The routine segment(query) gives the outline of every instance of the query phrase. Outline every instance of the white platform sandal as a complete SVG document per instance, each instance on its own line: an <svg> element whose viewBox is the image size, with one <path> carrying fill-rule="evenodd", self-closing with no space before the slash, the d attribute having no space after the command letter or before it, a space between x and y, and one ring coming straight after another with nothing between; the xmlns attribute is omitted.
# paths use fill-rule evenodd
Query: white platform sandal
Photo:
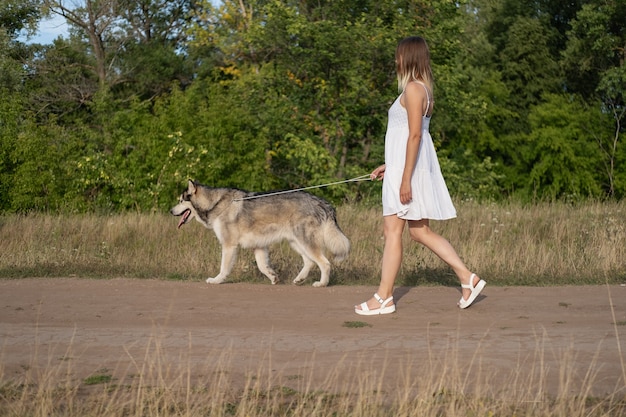
<svg viewBox="0 0 626 417"><path fill-rule="evenodd" d="M481 278L475 287L473 283L476 276L473 272L470 277L469 284L461 284L461 287L465 289L471 289L471 294L466 301L462 296L458 304L458 306L462 309L468 308L476 299L487 283L483 280Z"/></svg>
<svg viewBox="0 0 626 417"><path fill-rule="evenodd" d="M395 304L389 305L388 304L393 301L393 295L384 300L375 292L374 297L381 305L380 308L374 309L370 309L367 304L367 302L360 303L360 309L355 306L355 313L366 316L377 315L389 314L395 312L396 308Z"/></svg>

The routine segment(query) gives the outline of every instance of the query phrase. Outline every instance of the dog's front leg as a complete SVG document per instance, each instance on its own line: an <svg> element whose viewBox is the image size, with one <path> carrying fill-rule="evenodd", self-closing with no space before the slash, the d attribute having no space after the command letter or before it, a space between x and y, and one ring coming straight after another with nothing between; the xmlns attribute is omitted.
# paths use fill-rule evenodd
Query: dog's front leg
<svg viewBox="0 0 626 417"><path fill-rule="evenodd" d="M210 284L219 284L223 282L228 276L232 270L235 260L236 260L237 246L222 246L222 254L220 272L216 277L207 279L206 282Z"/></svg>

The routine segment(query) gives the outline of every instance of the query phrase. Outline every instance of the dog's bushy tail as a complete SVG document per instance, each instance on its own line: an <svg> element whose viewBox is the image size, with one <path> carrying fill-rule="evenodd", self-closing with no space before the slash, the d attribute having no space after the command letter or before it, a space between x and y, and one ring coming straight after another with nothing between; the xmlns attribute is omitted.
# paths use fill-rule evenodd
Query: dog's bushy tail
<svg viewBox="0 0 626 417"><path fill-rule="evenodd" d="M335 261L339 262L348 257L351 245L349 240L340 229L336 222L331 220L324 223L323 228L323 234L324 244L328 251L332 254Z"/></svg>

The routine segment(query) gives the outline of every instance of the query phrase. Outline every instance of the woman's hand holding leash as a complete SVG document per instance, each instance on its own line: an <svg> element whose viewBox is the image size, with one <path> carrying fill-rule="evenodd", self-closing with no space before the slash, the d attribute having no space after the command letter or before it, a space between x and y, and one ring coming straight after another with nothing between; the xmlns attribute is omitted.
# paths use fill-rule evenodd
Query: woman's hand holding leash
<svg viewBox="0 0 626 417"><path fill-rule="evenodd" d="M386 165L384 164L375 169L370 175L370 179L373 180L377 180L375 179L381 180L384 178L384 174L386 169Z"/></svg>

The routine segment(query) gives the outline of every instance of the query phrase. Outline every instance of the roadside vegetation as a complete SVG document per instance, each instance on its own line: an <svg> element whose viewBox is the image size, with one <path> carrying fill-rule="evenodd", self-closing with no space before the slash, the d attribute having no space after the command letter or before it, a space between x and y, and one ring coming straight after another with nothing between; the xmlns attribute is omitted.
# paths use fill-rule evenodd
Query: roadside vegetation
<svg viewBox="0 0 626 417"><path fill-rule="evenodd" d="M397 416L452 417L481 416L573 416L604 417L626 415L626 396L621 386L602 394L594 393L596 367L592 361L582 381L569 366L573 354L566 345L559 353L559 380L556 390L548 387L540 334L535 347L518 366L523 367L498 376L499 380L477 368L467 369L467 357L459 358L453 347L434 354L428 362L406 364L424 368L418 381L385 374L386 366L370 369L367 361L357 362L348 374L316 369L315 373L328 372L322 384L307 374L289 375L275 374L271 363L259 363L257 371L244 376L244 380L228 371L232 359L228 351L208 353L206 367L190 367L183 356L173 363L165 360L156 337L134 369L99 369L84 377L72 369L72 343L69 339L66 356L49 358L43 366L25 364L20 376L5 374L0 362L0 417L34 416L73 417L128 416L133 417L314 416L376 417ZM626 283L626 204L614 202L572 204L544 203L529 206L517 203L495 204L457 203L459 219L432 224L455 244L464 259L492 285L598 285ZM140 279L201 280L218 272L221 251L213 233L194 221L178 231L176 218L168 214L52 214L34 213L27 215L5 215L0 218L0 279L18 279L26 277L69 277L103 279L121 277ZM348 204L337 207L339 223L353 244L351 256L333 269L330 285L377 285L383 243L380 208ZM453 274L432 254L417 245L408 246L398 285L459 285ZM285 286L297 273L301 261L287 244L275 245L269 255ZM256 270L252 253L242 250L230 280L269 285L269 281ZM345 322L343 326L351 331L369 327L366 322ZM616 336L624 322L614 321ZM397 384L391 387L382 382L391 379ZM316 270L304 286L312 283Z"/></svg>
<svg viewBox="0 0 626 417"><path fill-rule="evenodd" d="M61 358L50 357L45 368L26 365L18 381L3 373L0 364L0 417L42 416L75 417L125 416L130 417L262 417L271 416L370 417L413 416L417 417L518 416L548 417L561 416L609 417L622 416L626 413L626 399L622 385L598 397L593 390L596 377L593 360L583 380L571 370L572 350L565 348L559 352L557 389L547 389L547 370L542 360L546 354L542 337L537 334L534 348L525 352L526 357L506 373L495 378L471 360L468 367L468 357L460 357L453 346L433 353L430 361L413 363L409 358L404 366L421 369L420 379L407 378L402 375L389 375L389 369L399 365L391 357L384 363L371 363L365 358L346 369L327 369L323 382L315 381L307 372L291 375L276 373L271 362L271 354L243 377L229 372L233 358L230 351L208 352L205 365L191 366L182 352L180 360L172 362L163 355L167 342L156 337L129 369L100 369L85 379L76 378L72 365L72 345L67 346L68 356Z"/></svg>
<svg viewBox="0 0 626 417"><path fill-rule="evenodd" d="M466 262L492 285L568 285L626 283L626 206L624 202L582 203L578 204L550 203L527 205L511 202L504 204L482 204L461 201L457 205L458 219L444 222L433 222L432 226L450 240ZM221 249L212 231L194 221L177 230L177 219L167 213L141 214L131 213L108 215L83 214L63 215L34 213L27 215L7 215L0 217L0 278L51 277L111 278L120 277L189 280L202 280L219 272ZM380 261L383 247L382 216L378 207L366 207L355 203L338 206L339 225L353 243L350 256L331 270L331 285L376 285L379 279ZM436 256L418 245L411 244L407 233L405 257L398 285L458 285L456 277ZM289 285L301 267L300 257L286 243L270 249L270 258L283 283ZM241 250L230 280L270 284L256 268L253 254L248 250ZM318 272L315 268L305 285L309 285Z"/></svg>
<svg viewBox="0 0 626 417"><path fill-rule="evenodd" d="M227 186L260 191L306 187L357 177L382 163L387 110L397 95L393 52L401 37L421 35L429 42L434 73L436 109L430 126L446 180L454 195L485 201L516 199L528 203L547 200L623 199L626 195L626 148L623 143L626 81L626 14L622 0L463 0L373 0L355 1L195 0L126 2L113 0L0 0L0 213L21 213L33 211L113 213L130 210L144 212L162 212L189 177L212 186ZM63 17L70 29L68 35L44 46L24 42L21 35L33 30L47 14ZM323 190L324 196L335 203L368 198L361 190L346 186Z"/></svg>

